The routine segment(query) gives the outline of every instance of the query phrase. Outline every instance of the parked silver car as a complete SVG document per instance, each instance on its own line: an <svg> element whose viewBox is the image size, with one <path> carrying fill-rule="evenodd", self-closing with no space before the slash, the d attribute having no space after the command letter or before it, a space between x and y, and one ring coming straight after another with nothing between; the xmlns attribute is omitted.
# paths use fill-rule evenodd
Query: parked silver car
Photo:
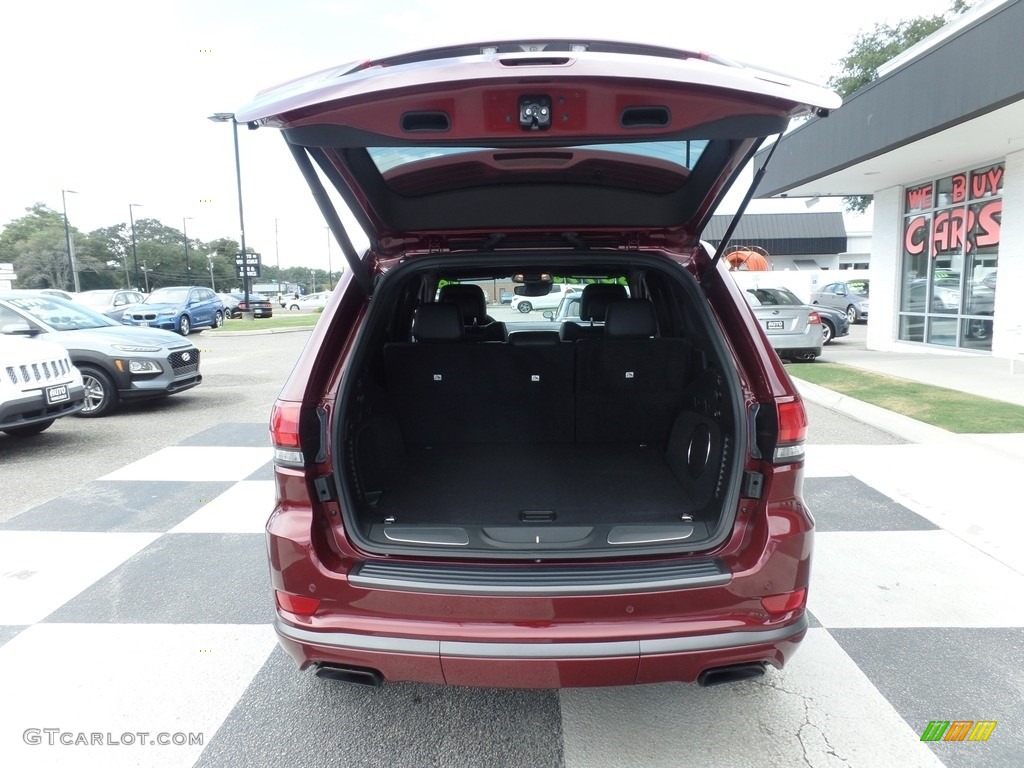
<svg viewBox="0 0 1024 768"><path fill-rule="evenodd" d="M811 303L833 308L845 311L851 324L861 321L867 321L869 308L869 279L854 279L829 283L811 294Z"/></svg>
<svg viewBox="0 0 1024 768"><path fill-rule="evenodd" d="M783 359L799 361L812 361L821 355L824 342L823 326L818 312L809 305L784 303L775 292L780 289L748 288L743 293L777 354Z"/></svg>
<svg viewBox="0 0 1024 768"><path fill-rule="evenodd" d="M169 331L120 325L107 317L84 306L49 295L16 291L0 293L0 325L6 332L38 337L58 343L67 350L75 367L81 372L86 394L83 416L101 416L110 413L121 400L162 397L197 386L203 380L199 371L200 351L191 342Z"/></svg>
<svg viewBox="0 0 1024 768"><path fill-rule="evenodd" d="M100 289L82 292L74 296L75 301L107 316L116 321L120 322L127 307L145 301L146 295L138 291L128 290Z"/></svg>

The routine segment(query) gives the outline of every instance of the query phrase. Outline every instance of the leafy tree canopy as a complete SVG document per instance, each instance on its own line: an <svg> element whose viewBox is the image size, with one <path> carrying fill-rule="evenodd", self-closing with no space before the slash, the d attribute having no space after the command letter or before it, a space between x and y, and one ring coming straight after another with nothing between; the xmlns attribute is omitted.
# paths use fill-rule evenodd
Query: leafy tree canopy
<svg viewBox="0 0 1024 768"><path fill-rule="evenodd" d="M953 0L949 10L941 15L925 16L899 22L894 25L879 23L870 31L858 34L846 56L840 59L841 72L829 79L828 86L845 98L864 87L877 77L878 69L892 59L939 29L972 6L970 0ZM864 212L873 200L871 196L844 197L844 205L848 211Z"/></svg>

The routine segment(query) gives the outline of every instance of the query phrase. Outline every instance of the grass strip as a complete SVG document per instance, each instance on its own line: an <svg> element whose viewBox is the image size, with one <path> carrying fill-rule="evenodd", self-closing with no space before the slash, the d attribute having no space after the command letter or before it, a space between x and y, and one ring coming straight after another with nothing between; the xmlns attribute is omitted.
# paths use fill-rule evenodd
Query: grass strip
<svg viewBox="0 0 1024 768"><path fill-rule="evenodd" d="M279 328L302 327L313 327L320 317L321 313L285 314L275 314L272 318L254 318L251 322L240 319L227 320L221 329L210 329L210 332L263 330Z"/></svg>
<svg viewBox="0 0 1024 768"><path fill-rule="evenodd" d="M841 364L817 362L813 364L788 365L787 370L792 376L834 391L955 433L1024 433L1024 407L955 390L934 386Z"/></svg>

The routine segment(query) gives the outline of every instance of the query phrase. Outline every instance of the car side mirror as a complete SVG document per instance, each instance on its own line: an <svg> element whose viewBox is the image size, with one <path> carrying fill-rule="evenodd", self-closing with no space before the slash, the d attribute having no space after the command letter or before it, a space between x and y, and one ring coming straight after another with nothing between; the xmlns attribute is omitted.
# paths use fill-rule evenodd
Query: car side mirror
<svg viewBox="0 0 1024 768"><path fill-rule="evenodd" d="M555 314L553 310L546 310L542 313L544 318L550 321L554 321L555 317Z"/></svg>
<svg viewBox="0 0 1024 768"><path fill-rule="evenodd" d="M41 330L26 324L13 323L3 326L0 330L0 334L14 336L34 337L40 334Z"/></svg>

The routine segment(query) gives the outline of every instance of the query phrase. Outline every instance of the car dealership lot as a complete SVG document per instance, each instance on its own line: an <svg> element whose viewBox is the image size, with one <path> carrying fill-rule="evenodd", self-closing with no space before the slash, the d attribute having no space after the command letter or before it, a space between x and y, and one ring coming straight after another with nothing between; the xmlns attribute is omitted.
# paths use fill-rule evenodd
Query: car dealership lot
<svg viewBox="0 0 1024 768"><path fill-rule="evenodd" d="M164 401L132 406L103 421L64 418L33 441L0 441L0 479L7 492L0 497L0 760L9 765L259 765L528 766L831 765L1018 765L1024 727L1021 704L1024 567L999 547L1001 530L1015 518L998 497L1021 469L1017 461L966 444L911 444L812 404L806 495L817 522L808 636L786 670L749 683L711 688L671 685L550 692L396 685L379 689L348 687L299 673L274 642L262 527L273 500L266 423L276 393L308 333L192 337L204 350L204 385ZM932 721L990 720L998 723L987 742L921 743L921 732ZM202 734L202 744L126 744L123 734ZM56 743L33 743L29 729L56 729ZM60 744L80 734L104 734L101 745ZM837 358L856 337L833 344L828 355ZM975 499L969 521L962 512L968 493ZM948 477L953 465L970 483Z"/></svg>

